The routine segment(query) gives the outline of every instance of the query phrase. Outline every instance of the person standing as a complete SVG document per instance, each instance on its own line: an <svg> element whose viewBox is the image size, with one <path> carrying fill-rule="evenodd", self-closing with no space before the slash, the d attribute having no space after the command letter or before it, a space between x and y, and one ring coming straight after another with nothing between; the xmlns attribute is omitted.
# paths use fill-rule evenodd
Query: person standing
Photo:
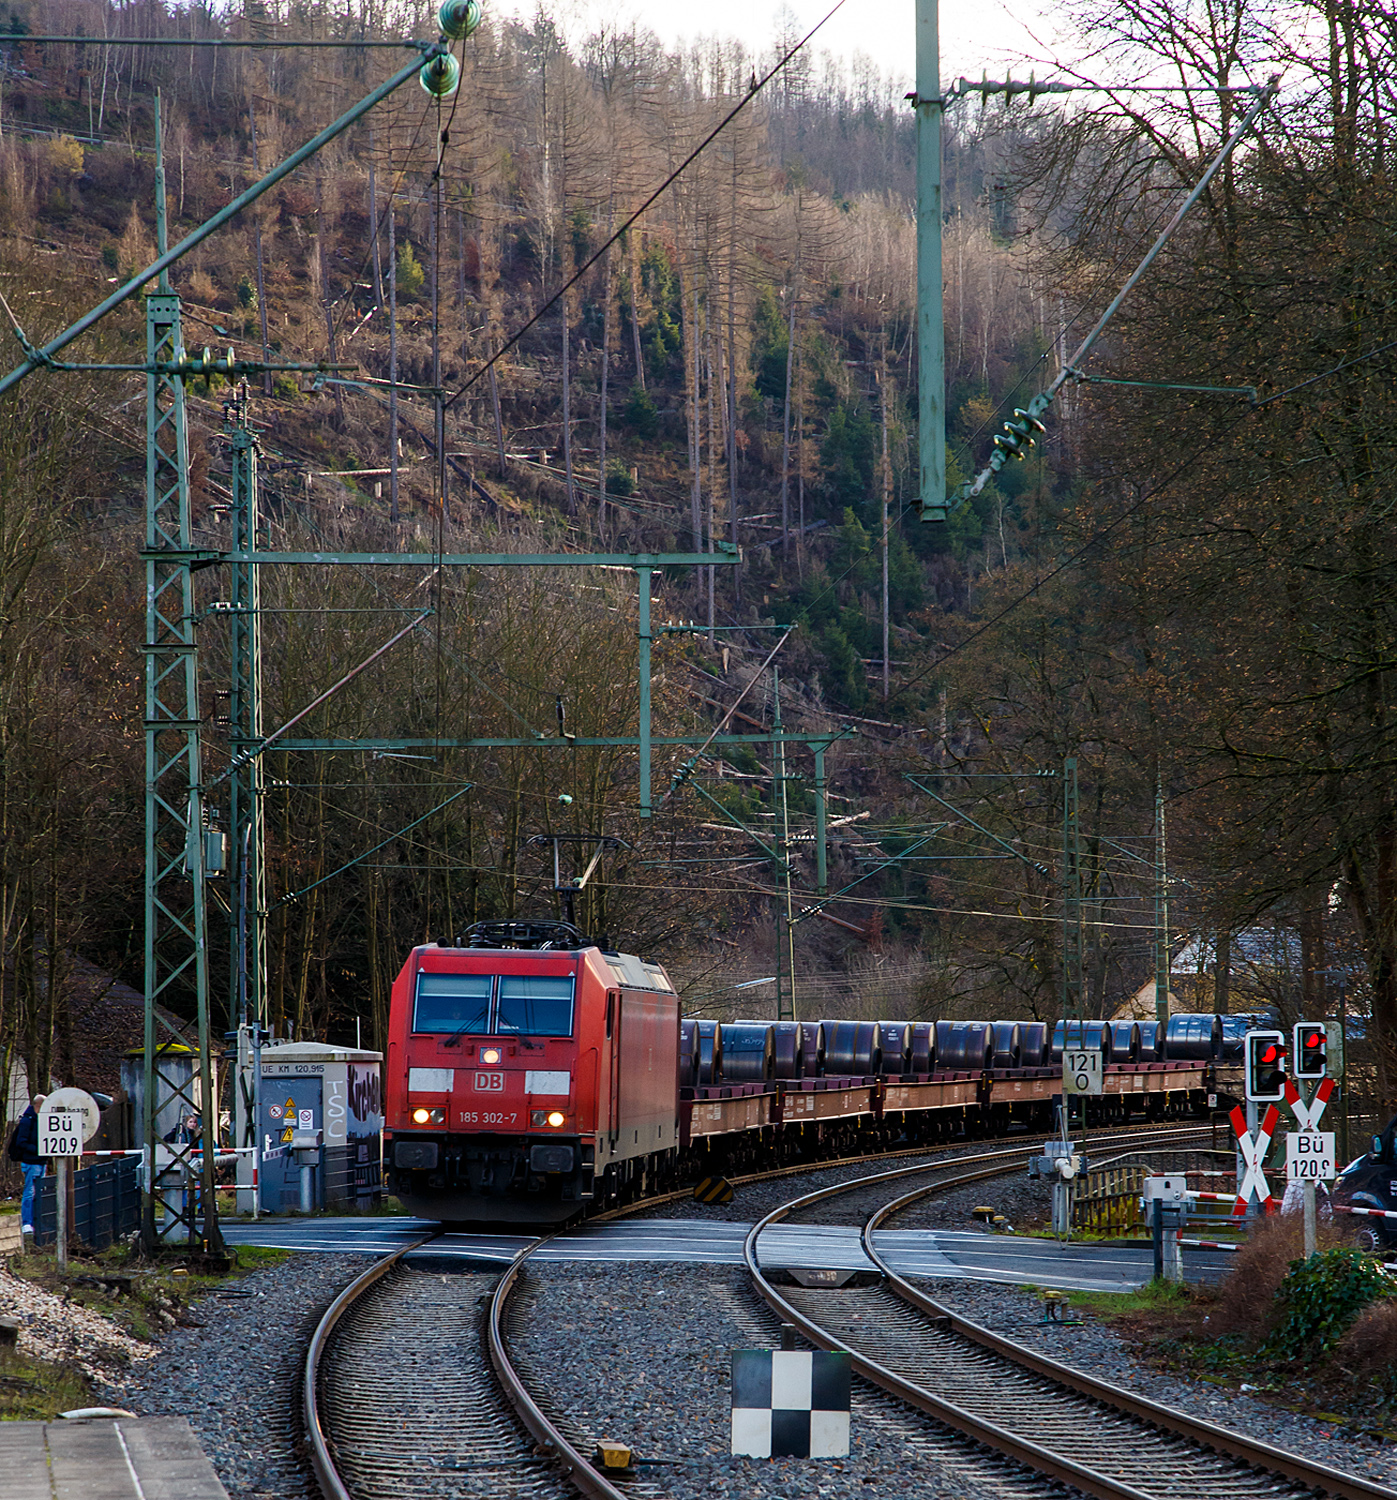
<svg viewBox="0 0 1397 1500"><path fill-rule="evenodd" d="M27 1246L34 1234L33 1216L34 1212L35 1184L46 1174L46 1162L38 1153L38 1115L48 1095L41 1094L35 1096L15 1127L8 1149L10 1159L22 1165L24 1180L20 1211L22 1235Z"/></svg>

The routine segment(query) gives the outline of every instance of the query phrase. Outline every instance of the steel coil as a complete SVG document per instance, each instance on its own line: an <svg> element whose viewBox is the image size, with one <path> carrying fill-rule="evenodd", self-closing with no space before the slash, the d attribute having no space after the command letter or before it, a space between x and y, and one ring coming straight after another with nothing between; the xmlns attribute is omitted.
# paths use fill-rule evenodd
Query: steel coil
<svg viewBox="0 0 1397 1500"><path fill-rule="evenodd" d="M972 1071L979 1072L988 1069L992 1064L994 1045L993 1022L951 1022L944 1036L938 1025L937 1047L938 1067L944 1070Z"/></svg>
<svg viewBox="0 0 1397 1500"><path fill-rule="evenodd" d="M928 1074L934 1071L936 1066L936 1023L922 1022L912 1025L911 1054L911 1062L910 1071L915 1074Z"/></svg>
<svg viewBox="0 0 1397 1500"><path fill-rule="evenodd" d="M1169 1061L1196 1060L1208 1061L1218 1057L1222 1046L1222 1022L1218 1015L1177 1014L1169 1018L1165 1041L1165 1056Z"/></svg>
<svg viewBox="0 0 1397 1500"><path fill-rule="evenodd" d="M791 1021L775 1022L772 1027L774 1054L774 1076L779 1079L794 1079L802 1077L803 1068L802 1023Z"/></svg>
<svg viewBox="0 0 1397 1500"><path fill-rule="evenodd" d="M1139 1023L1128 1020L1111 1021L1111 1057L1115 1063L1135 1063L1140 1060L1141 1042L1141 1032Z"/></svg>
<svg viewBox="0 0 1397 1500"><path fill-rule="evenodd" d="M824 1029L825 1045L825 1076L864 1076L875 1075L881 1070L881 1050L877 1023L835 1020L826 1020L821 1023Z"/></svg>
<svg viewBox="0 0 1397 1500"><path fill-rule="evenodd" d="M1049 1054L1050 1038L1046 1022L1020 1022L1020 1048L1021 1066L1026 1067L1040 1067L1045 1065Z"/></svg>
<svg viewBox="0 0 1397 1500"><path fill-rule="evenodd" d="M696 1023L698 1038L698 1087L713 1086L721 1077L722 1055L722 1036L718 1021L699 1019Z"/></svg>
<svg viewBox="0 0 1397 1500"><path fill-rule="evenodd" d="M812 1078L822 1076L825 1071L825 1034L823 1022L801 1022L801 1035L802 1076Z"/></svg>
<svg viewBox="0 0 1397 1500"><path fill-rule="evenodd" d="M1224 1015L1219 1017L1222 1032L1219 1059L1228 1062L1240 1062L1243 1058L1245 1033L1257 1024L1254 1018L1245 1016L1232 1016Z"/></svg>
<svg viewBox="0 0 1397 1500"><path fill-rule="evenodd" d="M1074 1020L1071 1024L1071 1037L1074 1050L1101 1050L1103 1058L1103 1065L1112 1062L1112 1039L1110 1022L1092 1021L1079 1022ZM1065 1021L1059 1020L1054 1028L1051 1052L1051 1062L1056 1064L1061 1062L1062 1056Z"/></svg>
<svg viewBox="0 0 1397 1500"><path fill-rule="evenodd" d="M1022 1029L1020 1023L1001 1021L993 1023L991 1028L992 1046L991 1067L998 1069L1018 1069L1022 1064Z"/></svg>
<svg viewBox="0 0 1397 1500"><path fill-rule="evenodd" d="M1140 1038L1138 1060L1143 1063L1163 1060L1160 1045L1162 1032L1158 1022L1154 1021L1139 1022Z"/></svg>
<svg viewBox="0 0 1397 1500"><path fill-rule="evenodd" d="M691 1019L682 1019L680 1025L680 1037L678 1071L679 1088L693 1088L697 1085L699 1062L698 1022Z"/></svg>
<svg viewBox="0 0 1397 1500"><path fill-rule="evenodd" d="M721 1056L720 1071L723 1082L766 1082L774 1076L773 1023L739 1023L721 1024Z"/></svg>
<svg viewBox="0 0 1397 1500"><path fill-rule="evenodd" d="M891 1076L898 1076L911 1072L911 1024L904 1022L879 1021L877 1027L882 1056L880 1072Z"/></svg>

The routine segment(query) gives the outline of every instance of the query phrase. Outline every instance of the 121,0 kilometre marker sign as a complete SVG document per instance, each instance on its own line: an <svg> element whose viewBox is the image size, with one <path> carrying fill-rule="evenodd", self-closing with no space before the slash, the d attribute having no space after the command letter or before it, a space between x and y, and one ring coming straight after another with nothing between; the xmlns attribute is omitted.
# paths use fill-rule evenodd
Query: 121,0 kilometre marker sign
<svg viewBox="0 0 1397 1500"><path fill-rule="evenodd" d="M1336 1175L1335 1154L1335 1134L1315 1131L1289 1132L1286 1137L1287 1155L1287 1178L1292 1181L1333 1181Z"/></svg>
<svg viewBox="0 0 1397 1500"><path fill-rule="evenodd" d="M1102 1055L1100 1051L1082 1049L1072 1050L1064 1048L1062 1057L1064 1094L1100 1095L1102 1091Z"/></svg>

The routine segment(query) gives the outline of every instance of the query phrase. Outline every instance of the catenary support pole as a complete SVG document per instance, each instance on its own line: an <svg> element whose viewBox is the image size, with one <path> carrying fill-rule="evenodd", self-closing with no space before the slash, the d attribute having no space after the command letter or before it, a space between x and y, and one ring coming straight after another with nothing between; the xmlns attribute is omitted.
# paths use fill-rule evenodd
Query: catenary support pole
<svg viewBox="0 0 1397 1500"><path fill-rule="evenodd" d="M636 568L639 596L638 631L639 665L639 815L648 819L652 813L651 770L651 610L652 568L641 566Z"/></svg>
<svg viewBox="0 0 1397 1500"><path fill-rule="evenodd" d="M142 1242L147 1254L183 1231L190 1247L222 1253L214 1190L217 1101L212 1090L206 914L206 826L203 804L195 597L191 561L194 554L184 379L156 368L177 358L182 348L181 306L168 281L167 224L159 94L155 99L158 289L146 299L147 353L147 436L145 700L146 781L143 1137L147 1162L142 1218ZM162 1174L158 1155L164 1148L157 1129L161 1108L171 1103L179 1120L197 1117L205 1150L201 1160L201 1193L183 1192L184 1162ZM199 1033L195 1058L164 1019L163 1010L186 1010L192 998ZM157 1026L170 1037L157 1042Z"/></svg>
<svg viewBox="0 0 1397 1500"><path fill-rule="evenodd" d="M1064 1025L1064 1046L1069 1045L1075 1030L1079 1045L1085 1045L1083 995L1084 944L1083 940L1078 771L1076 757L1066 757L1063 768L1063 935L1061 1013ZM1083 1130L1086 1123L1086 1100L1081 1098ZM1070 1122L1071 1096L1065 1095Z"/></svg>
<svg viewBox="0 0 1397 1500"><path fill-rule="evenodd" d="M944 343L942 249L942 117L944 106L939 75L938 0L916 0L916 38L915 108L917 128L917 171L918 343L920 516L923 521L946 520Z"/></svg>
<svg viewBox="0 0 1397 1500"><path fill-rule="evenodd" d="M1170 952L1169 947L1166 849L1162 781L1157 779L1155 807L1156 855L1155 888L1155 995L1156 1017L1162 1038L1168 1025L1169 1015L1169 994Z"/></svg>

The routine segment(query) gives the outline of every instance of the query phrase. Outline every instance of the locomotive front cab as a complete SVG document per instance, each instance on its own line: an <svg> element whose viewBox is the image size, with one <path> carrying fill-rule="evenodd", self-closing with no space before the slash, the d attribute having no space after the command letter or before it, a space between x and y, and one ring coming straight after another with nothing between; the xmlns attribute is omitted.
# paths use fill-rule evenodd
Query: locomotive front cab
<svg viewBox="0 0 1397 1500"><path fill-rule="evenodd" d="M579 951L515 951L501 948L428 946L414 950L393 988L386 1090L386 1157L389 1187L410 1211L446 1221L484 1221L505 1216L547 1223L565 1221L593 1196L596 1052L579 1057L579 1019L588 986L588 968Z"/></svg>

